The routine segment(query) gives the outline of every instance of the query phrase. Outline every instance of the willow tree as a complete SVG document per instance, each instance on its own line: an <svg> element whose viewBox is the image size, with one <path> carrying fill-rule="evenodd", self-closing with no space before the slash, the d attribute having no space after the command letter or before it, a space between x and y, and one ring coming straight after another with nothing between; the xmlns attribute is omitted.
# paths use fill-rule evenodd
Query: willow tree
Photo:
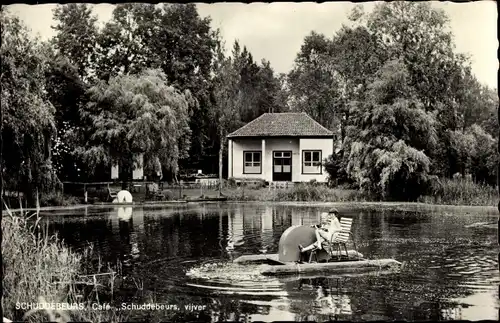
<svg viewBox="0 0 500 323"><path fill-rule="evenodd" d="M388 62L377 74L373 82L369 85L366 100L354 102L351 110L353 125L349 126L346 140L350 149L347 170L361 188L385 198L410 199L416 198L423 191L429 178L431 160L428 155L437 142L435 115L425 111L422 103L415 97L414 90L410 85L409 74L403 63L397 60Z"/></svg>
<svg viewBox="0 0 500 323"><path fill-rule="evenodd" d="M2 86L1 91L1 119L2 162L1 169L2 178L8 189L23 191L28 199L33 197L37 187L41 192L51 190L58 181L51 163L51 140L55 134L54 108L46 96L44 71L46 63L39 43L30 37L27 28L15 17L10 16L3 8L0 15L2 45L0 49L1 72L0 77Z"/></svg>
<svg viewBox="0 0 500 323"><path fill-rule="evenodd" d="M134 162L140 162L137 156L143 156L145 174L155 174L165 169L177 174L179 160L187 157L190 144L189 113L188 108L189 102L192 98L189 92L182 93L169 85L165 74L158 70L146 70L140 74L119 76L110 79L108 83L100 82L89 90L89 103L86 107L83 114L90 126L87 130L92 134L86 146L78 149L86 162L94 168L103 164L109 166L118 163L125 173L131 173Z"/></svg>
<svg viewBox="0 0 500 323"><path fill-rule="evenodd" d="M97 54L97 73L102 80L122 74L136 73L148 68L159 68L166 74L170 85L182 91L189 90L195 99L190 106L190 113L198 117L189 120L193 140L191 145L189 163L182 163L194 167L203 166L203 162L217 149L214 145L210 131L212 124L209 116L211 107L210 94L210 83L216 38L216 32L210 28L210 18L199 15L195 4L165 4L159 5L139 3L116 4L111 18L104 26L97 38L98 47Z"/></svg>
<svg viewBox="0 0 500 323"><path fill-rule="evenodd" d="M438 176L451 176L455 170L455 160L447 157L454 153L449 149L451 145L449 131L459 130L461 126L461 108L468 104L468 96L463 94L469 92L471 87L465 79L470 70L470 63L466 56L456 52L453 36L449 23L449 19L444 11L433 7L429 2L396 1L378 4L368 18L367 27L385 47L392 57L399 59L404 63L408 72L410 84L414 90L415 95L422 103L426 111L436 112L439 141L434 151L430 152L430 156L433 161L431 171Z"/></svg>

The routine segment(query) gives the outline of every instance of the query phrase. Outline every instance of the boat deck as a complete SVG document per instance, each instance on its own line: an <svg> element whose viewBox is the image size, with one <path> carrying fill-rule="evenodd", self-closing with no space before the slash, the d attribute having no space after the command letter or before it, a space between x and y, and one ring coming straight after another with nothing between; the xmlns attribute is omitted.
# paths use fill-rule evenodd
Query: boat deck
<svg viewBox="0 0 500 323"><path fill-rule="evenodd" d="M361 272L382 270L386 270L395 267L400 267L401 263L393 259L378 259L372 260L360 258L351 258L351 260L346 260L323 262L310 263L284 262L279 261L278 254L260 254L256 255L244 255L234 260L234 263L243 264L263 264L259 272L263 275L286 275L319 272L329 273L350 272ZM354 251L348 251L351 253L357 253Z"/></svg>

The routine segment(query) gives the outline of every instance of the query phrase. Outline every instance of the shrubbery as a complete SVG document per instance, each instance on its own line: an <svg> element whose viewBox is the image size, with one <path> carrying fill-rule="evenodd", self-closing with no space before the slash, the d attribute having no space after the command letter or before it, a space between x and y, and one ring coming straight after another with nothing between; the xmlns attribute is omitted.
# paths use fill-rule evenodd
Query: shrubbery
<svg viewBox="0 0 500 323"><path fill-rule="evenodd" d="M75 205L81 203L81 199L74 196L72 196L63 194L62 192L54 191L55 192L51 192L41 195L40 202L40 206L44 207L45 206L66 206Z"/></svg>

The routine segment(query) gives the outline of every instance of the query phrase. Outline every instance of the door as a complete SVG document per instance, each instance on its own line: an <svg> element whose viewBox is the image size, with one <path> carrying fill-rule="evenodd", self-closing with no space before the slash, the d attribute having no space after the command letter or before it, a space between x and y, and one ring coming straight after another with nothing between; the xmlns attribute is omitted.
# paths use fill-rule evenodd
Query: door
<svg viewBox="0 0 500 323"><path fill-rule="evenodd" d="M273 181L292 181L292 151L274 151L273 154Z"/></svg>

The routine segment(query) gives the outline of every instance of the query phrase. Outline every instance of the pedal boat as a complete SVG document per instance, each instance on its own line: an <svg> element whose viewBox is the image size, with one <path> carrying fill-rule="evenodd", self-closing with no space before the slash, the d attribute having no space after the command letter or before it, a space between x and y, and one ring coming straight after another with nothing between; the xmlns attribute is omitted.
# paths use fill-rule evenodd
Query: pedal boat
<svg viewBox="0 0 500 323"><path fill-rule="evenodd" d="M315 231L312 227L306 226L292 226L285 231L282 235L279 242L279 252L276 254L266 254L244 255L237 258L233 262L241 265L248 264L261 264L260 271L261 275L273 276L288 275L313 274L330 274L357 273L392 270L396 268L400 268L402 264L394 259L365 259L363 255L354 249L347 249L347 243L334 244L327 248L318 249L314 251L301 253L298 245L306 246L316 241Z"/></svg>

